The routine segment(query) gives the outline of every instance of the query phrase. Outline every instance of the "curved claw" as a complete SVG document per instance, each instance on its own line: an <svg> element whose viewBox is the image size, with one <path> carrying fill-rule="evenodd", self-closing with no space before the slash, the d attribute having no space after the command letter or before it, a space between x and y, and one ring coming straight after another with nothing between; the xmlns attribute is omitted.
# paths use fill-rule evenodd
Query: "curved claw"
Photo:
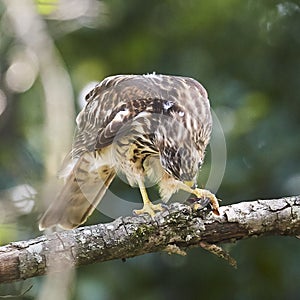
<svg viewBox="0 0 300 300"><path fill-rule="evenodd" d="M217 199L215 195L209 191L208 190L196 188L196 189L193 190L193 194L194 194L199 198L208 198L210 201L213 209L213 213L219 216L220 214L218 208L219 210L219 204Z"/></svg>
<svg viewBox="0 0 300 300"><path fill-rule="evenodd" d="M210 202L211 204L210 199L206 198L190 198L185 201L192 207L193 211L198 211L202 210L207 207L209 206L210 207L210 211L212 210L211 207Z"/></svg>
<svg viewBox="0 0 300 300"><path fill-rule="evenodd" d="M213 213L219 216L220 214L218 208L219 210L219 204L217 199L215 195L209 191L204 189L194 188L190 187L190 183L192 182L183 182L179 183L179 188L189 193L193 194L198 198L208 198L211 203Z"/></svg>

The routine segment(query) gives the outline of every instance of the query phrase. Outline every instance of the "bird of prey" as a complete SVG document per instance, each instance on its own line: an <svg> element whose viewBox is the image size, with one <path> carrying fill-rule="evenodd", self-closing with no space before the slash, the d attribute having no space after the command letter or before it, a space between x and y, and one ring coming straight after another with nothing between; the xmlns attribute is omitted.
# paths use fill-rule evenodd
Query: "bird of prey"
<svg viewBox="0 0 300 300"><path fill-rule="evenodd" d="M72 150L66 159L60 176L65 179L65 184L55 200L41 218L39 226L41 230L57 225L65 229L72 229L85 222L94 210L110 185L114 178L119 172L125 174L130 185L139 187L143 201L143 209L133 211L137 214L147 213L153 216L162 209L161 204L152 204L148 197L145 182L150 182L159 186L159 190L162 200L167 201L177 190L183 190L194 195L198 198L205 198L210 200L214 212L218 214L218 202L215 196L207 190L197 188L196 183L197 173L203 162L206 148L209 142L212 128L212 120L207 92L201 84L192 78L151 74L146 75L119 75L108 77L98 84L86 95L86 104L76 119L77 129Z"/></svg>

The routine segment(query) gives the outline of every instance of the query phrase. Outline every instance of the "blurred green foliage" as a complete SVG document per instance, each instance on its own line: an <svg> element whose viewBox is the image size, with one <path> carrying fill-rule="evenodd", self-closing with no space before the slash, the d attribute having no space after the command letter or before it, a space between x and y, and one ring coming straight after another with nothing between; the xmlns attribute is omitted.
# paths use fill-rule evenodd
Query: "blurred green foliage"
<svg viewBox="0 0 300 300"><path fill-rule="evenodd" d="M38 1L38 11L47 24L47 29L64 61L72 81L75 94L74 106L79 110L77 98L83 88L91 81L99 81L109 75L153 72L193 77L201 82L208 90L212 108L216 113L223 127L228 151L226 172L217 194L224 204L253 199L287 196L300 193L300 88L300 5L298 1L216 0L154 0L150 1L130 0L125 1L115 0L101 2L96 0L89 2L101 4L99 14L93 17L93 22L57 19L48 17L55 11L58 1ZM73 287L73 299L219 299L300 299L300 242L296 238L271 237L243 241L229 246L232 256L238 260L239 268L234 270L224 262L200 249L192 249L187 257L169 256L165 254L154 254L132 259L125 262L117 261L83 267L78 270ZM7 107L0 117L0 189L6 189L25 182L37 188L43 181L43 136L44 112L43 91L38 78L29 90L22 93L15 93L8 88L5 81L5 74L10 65L13 49L20 44L9 31L6 25L0 28L0 83L7 100ZM7 224L3 224L0 233L1 243L16 239L24 239L38 235L36 219L39 213L37 209L28 216L24 215ZM23 299L34 299L43 279L33 279L34 288ZM107 220L97 211L88 222L93 223ZM139 197L137 191L128 188L125 193L130 198ZM200 179L200 185L205 179L210 156L208 150L208 159ZM5 6L0 2L1 23L5 23ZM2 294L7 291L0 288Z"/></svg>

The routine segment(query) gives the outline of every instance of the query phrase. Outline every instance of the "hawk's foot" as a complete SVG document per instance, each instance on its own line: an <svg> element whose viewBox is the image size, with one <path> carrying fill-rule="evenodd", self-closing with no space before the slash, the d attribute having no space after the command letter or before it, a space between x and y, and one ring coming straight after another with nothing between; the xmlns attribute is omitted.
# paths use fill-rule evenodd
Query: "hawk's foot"
<svg viewBox="0 0 300 300"><path fill-rule="evenodd" d="M134 210L133 212L138 215L147 213L148 214L152 217L156 214L157 211L162 211L163 209L162 205L160 204L153 204L150 202L146 202L148 203L144 203L144 205L142 209L138 210Z"/></svg>
<svg viewBox="0 0 300 300"><path fill-rule="evenodd" d="M193 211L200 211L204 209L205 208L210 207L210 211L212 210L211 203L209 199L207 198L190 198L186 200L186 203L190 205L192 207Z"/></svg>
<svg viewBox="0 0 300 300"><path fill-rule="evenodd" d="M215 195L209 191L204 189L203 189L196 188L191 191L197 198L208 199L211 203L213 211L214 214L219 215L220 215L219 210L219 204L217 199Z"/></svg>
<svg viewBox="0 0 300 300"><path fill-rule="evenodd" d="M189 193L193 194L198 198L207 199L205 198L209 199L210 202L212 207L213 213L217 215L220 215L219 210L219 204L217 199L215 195L209 191L204 189L195 188L193 187L194 185L192 181L186 181L180 183L179 188Z"/></svg>

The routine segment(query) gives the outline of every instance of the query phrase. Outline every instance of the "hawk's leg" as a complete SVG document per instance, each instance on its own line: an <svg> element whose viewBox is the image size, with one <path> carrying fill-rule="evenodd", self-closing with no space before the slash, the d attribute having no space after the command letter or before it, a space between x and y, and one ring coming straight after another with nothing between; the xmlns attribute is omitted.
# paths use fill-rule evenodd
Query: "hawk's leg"
<svg viewBox="0 0 300 300"><path fill-rule="evenodd" d="M194 189L184 183L181 183L179 188L189 193L193 194L198 198L207 198L210 200L213 210L213 211L216 215L220 215L219 210L219 204L217 199L215 195L209 191L204 189L194 188Z"/></svg>
<svg viewBox="0 0 300 300"><path fill-rule="evenodd" d="M142 180L139 180L138 183L141 194L142 195L143 203L144 204L142 209L138 210L134 210L134 213L139 215L140 214L148 213L149 215L153 217L154 216L156 211L160 211L163 210L161 204L156 204L158 205L151 203L151 202L148 196L146 189Z"/></svg>

